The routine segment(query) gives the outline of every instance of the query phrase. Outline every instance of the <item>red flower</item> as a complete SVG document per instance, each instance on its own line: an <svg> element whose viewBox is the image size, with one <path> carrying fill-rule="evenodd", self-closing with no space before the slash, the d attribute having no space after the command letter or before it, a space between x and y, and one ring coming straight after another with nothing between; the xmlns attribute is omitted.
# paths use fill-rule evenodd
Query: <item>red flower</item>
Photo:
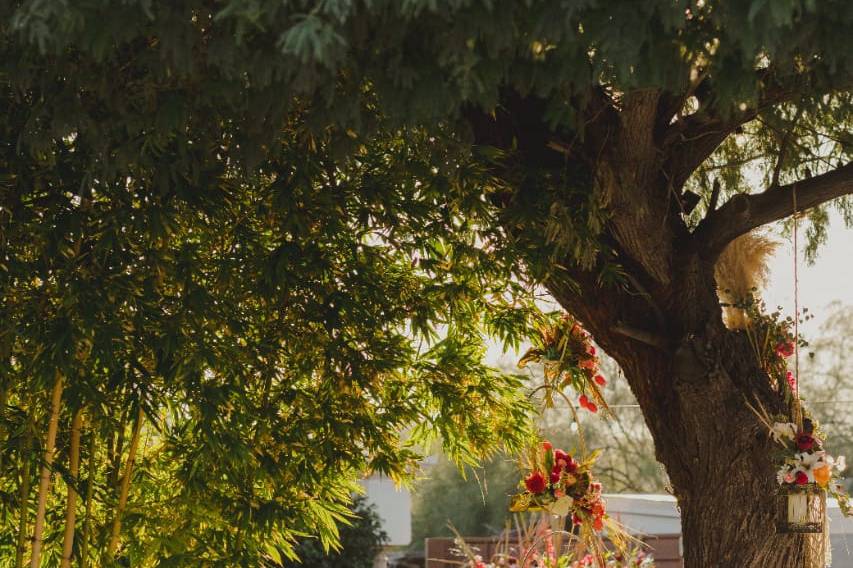
<svg viewBox="0 0 853 568"><path fill-rule="evenodd" d="M578 467L578 463L575 461L570 457L569 456L567 464L565 466L566 471L570 473L574 473L577 471Z"/></svg>
<svg viewBox="0 0 853 568"><path fill-rule="evenodd" d="M799 433L796 439L797 446L800 451L806 451L811 450L814 445L815 441L811 435L804 433Z"/></svg>
<svg viewBox="0 0 853 568"><path fill-rule="evenodd" d="M587 353L594 356L596 354L596 350L594 346L590 345L587 349Z"/></svg>
<svg viewBox="0 0 853 568"><path fill-rule="evenodd" d="M599 374L594 377L594 381L599 385L604 387L607 383L606 379L603 376Z"/></svg>
<svg viewBox="0 0 853 568"><path fill-rule="evenodd" d="M795 483L799 485L803 485L808 483L808 479L807 475L803 472L799 470L796 474Z"/></svg>
<svg viewBox="0 0 853 568"><path fill-rule="evenodd" d="M533 471L524 481L527 490L534 494L538 494L544 492L546 488L546 484L545 479L542 473L538 471Z"/></svg>
<svg viewBox="0 0 853 568"><path fill-rule="evenodd" d="M795 345L793 341L787 340L789 341L779 342L776 346L775 351L778 356L785 358L790 357L794 352Z"/></svg>
<svg viewBox="0 0 853 568"><path fill-rule="evenodd" d="M596 361L593 357L588 359L583 359L579 361L578 366L582 369L590 370L594 370L596 366Z"/></svg>
<svg viewBox="0 0 853 568"><path fill-rule="evenodd" d="M588 410L593 413L597 413L598 409L597 405L595 403L589 402L587 406L586 405L587 410Z"/></svg>
<svg viewBox="0 0 853 568"><path fill-rule="evenodd" d="M584 408L587 408L590 403L589 399L588 398L585 394L581 394L578 400L580 406Z"/></svg>
<svg viewBox="0 0 853 568"><path fill-rule="evenodd" d="M572 524L576 526L578 526L582 524L582 520L577 514L573 514L572 517Z"/></svg>
<svg viewBox="0 0 853 568"><path fill-rule="evenodd" d="M603 528L603 521L602 517L596 517L593 522L593 527L595 531L601 531Z"/></svg>
<svg viewBox="0 0 853 568"><path fill-rule="evenodd" d="M602 490L602 484L598 482L593 482L590 484L590 488L593 493L600 494ZM601 502L597 502L598 505Z"/></svg>
<svg viewBox="0 0 853 568"><path fill-rule="evenodd" d="M561 474L563 468L559 464L555 464L550 474L549 478L551 483L555 484L559 482Z"/></svg>
<svg viewBox="0 0 853 568"><path fill-rule="evenodd" d="M554 451L554 456L555 464L559 465L564 465L566 463L571 460L571 456L562 450L558 449ZM564 462L563 464L560 462Z"/></svg>
<svg viewBox="0 0 853 568"><path fill-rule="evenodd" d="M543 448L546 452L551 450L553 448L552 444L548 441L544 441L542 444Z"/></svg>

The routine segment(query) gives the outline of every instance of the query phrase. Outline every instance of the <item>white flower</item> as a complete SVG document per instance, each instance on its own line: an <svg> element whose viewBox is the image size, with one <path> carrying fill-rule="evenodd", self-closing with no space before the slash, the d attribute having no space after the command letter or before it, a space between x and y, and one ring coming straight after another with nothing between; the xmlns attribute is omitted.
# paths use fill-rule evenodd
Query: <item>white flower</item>
<svg viewBox="0 0 853 568"><path fill-rule="evenodd" d="M830 466L835 468L839 472L843 472L846 468L846 459L844 455L838 456L834 458L830 457L827 460Z"/></svg>
<svg viewBox="0 0 853 568"><path fill-rule="evenodd" d="M794 423L784 423L776 422L771 429L771 435L776 442L782 442L785 438L792 440L796 439L797 427Z"/></svg>
<svg viewBox="0 0 853 568"><path fill-rule="evenodd" d="M781 485L785 483L792 483L794 480L794 476L791 469L788 465L784 465L777 471L777 482Z"/></svg>
<svg viewBox="0 0 853 568"><path fill-rule="evenodd" d="M795 471L800 471L807 475L809 483L814 483L815 481L813 470L821 467L826 464L826 451L819 451L811 453L805 452L794 454L795 466Z"/></svg>

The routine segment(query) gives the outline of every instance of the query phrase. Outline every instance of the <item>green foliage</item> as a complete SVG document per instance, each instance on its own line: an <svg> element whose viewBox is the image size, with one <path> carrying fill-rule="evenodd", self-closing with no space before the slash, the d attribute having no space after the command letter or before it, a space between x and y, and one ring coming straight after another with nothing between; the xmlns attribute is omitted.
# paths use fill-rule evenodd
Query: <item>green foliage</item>
<svg viewBox="0 0 853 568"><path fill-rule="evenodd" d="M489 368L481 361L488 336L515 346L523 336L528 316L536 311L496 228L472 223L485 204L469 197L471 181L443 157L395 137L383 150L365 149L354 159L334 167L323 142L284 135L277 152L268 156L258 174L247 177L223 163L199 175L218 191L143 190L146 179L88 179L81 138L56 142L74 150L55 155L56 164L36 174L10 150L3 159L16 186L2 189L6 258L3 267L3 379L10 417L21 416L6 447L15 453L23 419L40 439L48 389L56 368L68 377L63 425L75 407L85 408L96 449L82 458L95 461L91 551L102 551L112 516L134 408L141 403L147 419L124 526L126 543L121 557L134 565L203 563L229 566L267 556L270 544L290 556L297 537L316 533L325 548L335 545L355 481L365 471L378 471L402 482L411 477L423 449L437 439L456 461L472 463L499 450L520 447L527 435L528 406L518 377ZM14 496L20 454L13 455L3 479L5 491ZM2 541L14 542L15 526L7 523ZM404 166L424 173L416 180L402 176ZM61 516L61 500L55 499L49 515Z"/></svg>
<svg viewBox="0 0 853 568"><path fill-rule="evenodd" d="M481 361L488 338L517 347L535 315L534 285L570 264L603 266L601 283L622 286L622 273L601 234L607 222L607 199L593 190L594 171L511 171L512 189L489 174L495 163L511 164L518 145L501 156L491 147L473 150L461 114L477 105L490 112L508 89L537 98L549 123L583 140L585 119L577 108L600 86L617 98L630 88L658 86L677 98L693 86L692 71L714 79L713 109L724 115L757 98L756 66L772 61L775 78L806 71L815 92L841 86L853 68L849 46L853 5L842 0L765 2L582 2L437 0L369 1L188 0L183 2L42 0L0 3L0 388L3 403L0 495L7 520L32 507L33 495L18 496L23 476L35 479L47 417L48 393L57 371L66 378L56 470L67 464L67 424L78 407L86 412L81 493L91 492L87 554L95 561L107 542L136 407L146 416L117 562L138 566L255 566L280 552L292 556L297 540L310 533L332 548L358 476L371 469L401 480L410 479L425 444L439 438L454 461L467 463L524 445L529 408L519 377L490 368ZM787 180L851 157L849 94L842 93L767 108L690 181L707 197L715 170L726 171L724 193L744 192L744 164L755 152L758 171L773 178L775 155L786 149L777 178ZM55 483L48 510L47 561L56 561L67 480ZM17 520L0 526L0 564L14 557ZM818 215L811 233L817 242L823 235Z"/></svg>
<svg viewBox="0 0 853 568"><path fill-rule="evenodd" d="M422 549L425 537L454 537L451 525L464 536L485 536L499 533L510 518L508 513L511 495L516 491L520 473L517 465L511 456L500 455L482 464L481 468L467 468L463 470L443 457L435 464L425 469L424 478L416 483L413 495L412 528L412 549Z"/></svg>
<svg viewBox="0 0 853 568"><path fill-rule="evenodd" d="M350 508L353 518L340 528L339 547L332 551L326 551L315 539L302 539L297 546L296 550L300 561L287 560L280 563L283 568L296 568L300 566L315 568L372 568L374 560L387 540L387 536L381 526L381 521L373 506L368 503L364 497L359 496L355 498Z"/></svg>

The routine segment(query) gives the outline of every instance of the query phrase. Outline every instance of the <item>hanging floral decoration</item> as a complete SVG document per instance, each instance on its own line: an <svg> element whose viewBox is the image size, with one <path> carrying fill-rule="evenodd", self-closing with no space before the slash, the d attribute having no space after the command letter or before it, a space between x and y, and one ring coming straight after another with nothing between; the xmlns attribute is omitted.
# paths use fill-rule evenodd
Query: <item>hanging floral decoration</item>
<svg viewBox="0 0 853 568"><path fill-rule="evenodd" d="M601 409L610 412L601 389L607 384L607 380L600 371L598 359L591 335L568 313L545 320L537 329L537 333L532 337L533 345L520 359L518 366L523 368L530 363L542 363L544 368L544 382L543 387L548 398L554 392L570 387L578 394L578 405L592 413L596 413Z"/></svg>
<svg viewBox="0 0 853 568"><path fill-rule="evenodd" d="M632 539L617 522L607 515L605 501L602 496L602 485L594 479L592 469L601 451L595 451L583 460L576 460L573 456L545 441L538 447L529 452L526 475L519 484L520 492L512 497L510 508L512 512L544 511L552 515L571 518L572 523L578 530L580 538L592 555L603 559L605 550L600 533L606 530L608 539L621 551L626 550Z"/></svg>
<svg viewBox="0 0 853 568"><path fill-rule="evenodd" d="M750 302L741 307L749 314L749 324L746 330L761 366L774 381L777 390L789 408L789 414L771 417L763 406L751 407L753 411L769 430L770 437L778 446L775 456L777 482L780 487L780 496L786 498L787 506L780 527L792 527L802 524L803 530L793 529L799 532L822 532L825 528L822 511L818 519L814 510L806 510L809 495L817 495L824 501L826 495L835 497L844 516L852 516L850 498L842 484L846 461L844 456L833 457L824 448L826 436L812 418L806 416L799 395L798 377L789 368L789 359L795 356L799 348L808 344L797 337L795 321L789 317L782 319L780 311L764 315L761 303ZM805 530L806 525L813 525L813 529Z"/></svg>

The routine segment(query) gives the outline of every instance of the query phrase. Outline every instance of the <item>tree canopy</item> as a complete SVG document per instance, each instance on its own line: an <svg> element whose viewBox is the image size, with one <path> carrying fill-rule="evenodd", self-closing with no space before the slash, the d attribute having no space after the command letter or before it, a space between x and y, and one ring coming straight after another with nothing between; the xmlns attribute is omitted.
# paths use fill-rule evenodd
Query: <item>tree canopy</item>
<svg viewBox="0 0 853 568"><path fill-rule="evenodd" d="M488 337L514 346L543 318L534 301L543 284L612 350L631 378L636 350L608 336L618 319L616 336L660 347L663 335L685 337L704 326L707 302L678 303L692 274L686 252L697 251L709 263L734 237L794 212L812 207L812 243L825 237L824 202L853 192L851 113L853 4L841 1L549 2L530 0L382 0L121 2L2 2L0 161L0 365L3 402L3 502L18 524L6 523L0 545L21 555L39 465L33 448L50 455L49 417L60 418L57 469L73 443L67 425L78 410L84 415L81 478L63 470L47 514L61 516L58 488L76 486L89 507L74 555L113 554L135 565L252 565L260 557L289 552L302 534L318 534L331 546L358 476L371 469L403 479L412 472L424 444L438 437L451 457L467 463L525 443L529 405L519 378L482 363ZM672 388L636 380L631 382L658 443L666 405L650 395ZM60 523L48 523L46 551L58 558ZM853 203L844 196L835 201L853 221ZM131 481L128 506L122 505L123 480ZM59 384L61 407L49 404Z"/></svg>

